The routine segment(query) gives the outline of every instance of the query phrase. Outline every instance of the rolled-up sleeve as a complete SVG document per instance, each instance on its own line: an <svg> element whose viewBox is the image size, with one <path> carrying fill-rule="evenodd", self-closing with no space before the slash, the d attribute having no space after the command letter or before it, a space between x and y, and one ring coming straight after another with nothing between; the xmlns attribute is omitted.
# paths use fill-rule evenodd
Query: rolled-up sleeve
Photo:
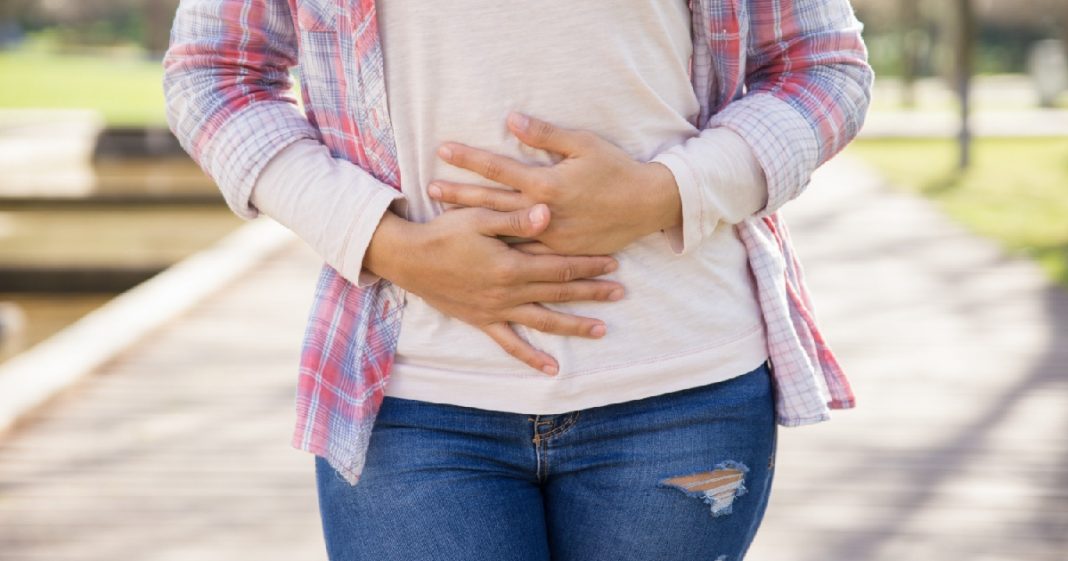
<svg viewBox="0 0 1068 561"><path fill-rule="evenodd" d="M660 153L650 160L666 166L674 175L679 192L682 212L682 224L664 231L670 247L676 255L685 255L697 247L721 224L737 224L755 213L767 204L767 186L763 171L750 146L738 134L724 127L703 129L699 134Z"/></svg>
<svg viewBox="0 0 1068 561"><path fill-rule="evenodd" d="M284 0L182 0L175 16L170 46L165 56L163 85L169 125L183 147L216 183L230 209L242 219L254 219L259 211L248 202L256 179L268 162L282 149L301 139L315 139L319 136L295 102L289 70L297 64L297 41L288 2Z"/></svg>
<svg viewBox="0 0 1068 561"><path fill-rule="evenodd" d="M292 231L307 243L330 265L349 281L362 288L373 284L381 278L363 268L363 261L376 228L394 200L404 199L400 191L369 178L366 172L350 162L333 157L325 146L313 140L301 140L284 149L267 165L254 186L250 199L254 207Z"/></svg>
<svg viewBox="0 0 1068 561"><path fill-rule="evenodd" d="M814 170L840 151L855 137L863 123L869 105L873 74L861 34L863 27L856 17L848 0L747 0L748 21L744 94L711 117L708 127L725 127L737 133L750 145L766 175L768 203L755 215L760 216L771 214L804 191Z"/></svg>

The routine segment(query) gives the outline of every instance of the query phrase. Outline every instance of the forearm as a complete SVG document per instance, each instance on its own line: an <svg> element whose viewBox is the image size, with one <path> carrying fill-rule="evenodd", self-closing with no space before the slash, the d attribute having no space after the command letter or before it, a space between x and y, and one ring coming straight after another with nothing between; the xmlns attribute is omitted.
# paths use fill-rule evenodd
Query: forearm
<svg viewBox="0 0 1068 561"><path fill-rule="evenodd" d="M650 217L649 233L677 228L683 223L683 208L679 186L675 177L670 168L658 162L651 162L642 167L647 171L649 179L643 182L645 186L641 207L646 209Z"/></svg>
<svg viewBox="0 0 1068 561"><path fill-rule="evenodd" d="M704 129L700 134L659 154L650 161L667 169L677 193L680 220L662 229L675 253L681 255L698 246L702 240L713 232L719 223L735 224L754 214L765 206L767 198L767 183L761 166L749 145L737 134L725 128Z"/></svg>
<svg viewBox="0 0 1068 561"><path fill-rule="evenodd" d="M251 196L252 205L291 230L307 243L328 263L347 279L361 287L373 284L380 277L362 267L373 234L386 216L401 219L387 210L394 200L403 198L400 192L376 180L366 172L349 162L332 157L325 146L316 141L302 140L289 146L270 161L257 181Z"/></svg>
<svg viewBox="0 0 1068 561"><path fill-rule="evenodd" d="M422 225L407 220L387 209L373 233L364 256L363 267L368 273L391 281L403 287L407 285L406 276L412 269L412 257L416 255L420 244L418 240Z"/></svg>

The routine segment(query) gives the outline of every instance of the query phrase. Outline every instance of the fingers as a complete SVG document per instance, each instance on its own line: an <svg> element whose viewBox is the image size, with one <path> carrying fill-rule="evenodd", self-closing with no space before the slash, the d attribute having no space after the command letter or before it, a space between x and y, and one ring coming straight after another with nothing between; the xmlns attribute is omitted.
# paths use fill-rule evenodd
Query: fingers
<svg viewBox="0 0 1068 561"><path fill-rule="evenodd" d="M541 242L535 241L518 241L518 238L516 242L509 242L512 248L533 255L540 255L557 254L557 252L548 246Z"/></svg>
<svg viewBox="0 0 1068 561"><path fill-rule="evenodd" d="M548 207L543 204L536 204L528 209L524 209L508 212L499 212L482 209L477 218L477 228L480 233L487 236L512 236L522 238L532 238L538 235L548 226L550 215Z"/></svg>
<svg viewBox="0 0 1068 561"><path fill-rule="evenodd" d="M504 189L452 183L436 180L429 185L428 192L431 198L447 203L457 204L469 207L480 207L501 212L507 212L519 210L531 206L524 199L521 193Z"/></svg>
<svg viewBox="0 0 1068 561"><path fill-rule="evenodd" d="M559 369L558 364L550 355L536 349L517 334L507 322L499 322L483 326L482 330L488 335L507 353L534 368L551 376L556 375Z"/></svg>
<svg viewBox="0 0 1068 561"><path fill-rule="evenodd" d="M554 125L546 121L514 112L509 115L507 122L510 128L524 144L558 153L568 157L572 157L590 149L594 133L580 129L568 129Z"/></svg>
<svg viewBox="0 0 1068 561"><path fill-rule="evenodd" d="M520 261L522 269L516 273L518 277L531 281L554 282L567 282L575 280L594 277L613 272L618 268L618 263L610 256L573 256L551 255L532 255Z"/></svg>
<svg viewBox="0 0 1068 561"><path fill-rule="evenodd" d="M601 338L606 332L606 326L600 320L558 312L537 304L532 303L518 306L510 313L509 321L527 326L546 333L591 338Z"/></svg>
<svg viewBox="0 0 1068 561"><path fill-rule="evenodd" d="M545 171L542 166L525 164L512 158L461 144L450 142L441 146L438 151L439 157L453 165L474 172L487 179L522 190L538 183L542 179L541 174Z"/></svg>
<svg viewBox="0 0 1068 561"><path fill-rule="evenodd" d="M563 283L530 283L520 290L518 295L526 302L552 302L557 303L575 301L617 301L623 298L625 294L622 285L614 282L590 280L582 280Z"/></svg>
<svg viewBox="0 0 1068 561"><path fill-rule="evenodd" d="M519 238L509 238L508 242L512 248L528 254L537 255L556 255L554 254L569 255L560 252L539 241ZM607 255L593 253L585 255Z"/></svg>

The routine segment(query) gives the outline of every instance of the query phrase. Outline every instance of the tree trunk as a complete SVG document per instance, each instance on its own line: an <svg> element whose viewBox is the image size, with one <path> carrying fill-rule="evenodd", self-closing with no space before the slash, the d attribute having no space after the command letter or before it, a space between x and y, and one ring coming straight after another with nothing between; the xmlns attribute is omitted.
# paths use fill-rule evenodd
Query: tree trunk
<svg viewBox="0 0 1068 561"><path fill-rule="evenodd" d="M957 22L957 27L955 35L955 75L960 107L959 158L958 167L962 170L968 168L971 162L971 153L972 135L970 127L971 79L974 72L974 54L977 31L977 27L973 4L971 0L956 0L955 14Z"/></svg>
<svg viewBox="0 0 1068 561"><path fill-rule="evenodd" d="M902 85L901 100L903 105L908 108L914 108L916 104L915 87L919 57L919 42L921 21L919 15L919 0L900 0L900 17L902 45Z"/></svg>
<svg viewBox="0 0 1068 561"><path fill-rule="evenodd" d="M1059 9L1056 14L1058 17L1059 26L1061 31L1061 40L1064 48L1066 61L1068 58L1068 2L1061 0L1059 3Z"/></svg>
<svg viewBox="0 0 1068 561"><path fill-rule="evenodd" d="M176 7L174 2L170 0L146 0L143 7L145 18L145 29L144 46L152 56L159 57L165 53L169 43L169 33Z"/></svg>
<svg viewBox="0 0 1068 561"><path fill-rule="evenodd" d="M0 0L0 25L7 24L14 21L17 7L15 5L17 0Z"/></svg>

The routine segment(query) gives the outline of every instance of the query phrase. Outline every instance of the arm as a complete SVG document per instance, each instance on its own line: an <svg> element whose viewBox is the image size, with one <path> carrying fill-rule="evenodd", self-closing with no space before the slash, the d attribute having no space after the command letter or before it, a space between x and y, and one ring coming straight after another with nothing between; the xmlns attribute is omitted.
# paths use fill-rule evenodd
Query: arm
<svg viewBox="0 0 1068 561"><path fill-rule="evenodd" d="M283 149L300 139L318 139L317 133L297 106L290 93L292 85L288 70L297 63L297 43L288 4L285 0L182 0L175 17L170 46L164 58L164 85L168 123L184 148L217 184L231 210L242 219L250 220L260 213L248 202L255 182L269 161Z"/></svg>
<svg viewBox="0 0 1068 561"><path fill-rule="evenodd" d="M858 133L868 109L873 72L867 61L867 52L861 36L863 26L855 17L848 0L795 0L791 2L772 0L748 0L749 27L745 74L746 94L730 103L710 119L708 127L724 127L737 133L750 145L766 176L768 201L756 216L767 216L804 192L813 171L845 147Z"/></svg>
<svg viewBox="0 0 1068 561"><path fill-rule="evenodd" d="M694 248L722 222L736 224L765 206L768 194L762 169L745 140L725 127L708 129L643 164L591 131L563 128L530 116L528 128L510 119L507 125L524 144L562 154L564 159L550 168L529 165L501 155L452 142L446 144L450 151L445 161L512 187L516 191L436 180L429 186L430 197L448 203L510 211L538 203L547 203L553 211L554 221L537 240L555 251L566 254L610 254L647 235L662 231L675 254L682 255Z"/></svg>
<svg viewBox="0 0 1068 561"><path fill-rule="evenodd" d="M344 277L362 288L372 285L381 278L362 266L374 232L392 202L404 198L401 192L383 184L368 189L364 171L348 161L332 157L327 147L315 140L302 139L285 148L269 162L255 183L250 199L252 207L274 219L295 233L313 248L330 265Z"/></svg>
<svg viewBox="0 0 1068 561"><path fill-rule="evenodd" d="M836 154L857 135L869 105L873 75L861 36L861 26L847 0L749 0L745 83L748 91L711 117L701 133L651 160L668 168L675 181L636 165L617 165L626 172L596 177L575 171L564 181L545 180L535 168L523 171L509 159L467 147L450 162L517 189L519 193L439 181L430 196L447 203L505 209L540 201L549 204L556 216L577 216L564 228L552 227L539 239L562 253L610 252L649 232L648 224L636 229L627 224L642 224L644 219L627 215L625 208L636 203L660 219L649 222L664 230L676 254L686 253L720 222L736 223L751 216L766 217L802 193L815 169ZM556 149L550 137L583 145L590 169L605 169L607 163L624 161L612 147L591 137L590 131L567 131L538 120L535 134L525 134L509 122L510 129L528 146ZM568 185L580 185L583 196L568 199ZM636 195L644 186L656 196ZM664 185L677 192L673 197L665 196ZM575 169L581 165L564 160Z"/></svg>
<svg viewBox="0 0 1068 561"><path fill-rule="evenodd" d="M514 272L515 279L472 273L493 268L488 263L505 264L519 257L518 252L492 237L494 233L519 235L538 231L527 210L509 214L486 211L457 219L455 212L426 224L411 223L387 210L390 203L403 195L390 187L383 192L343 188L359 178L355 165L331 157L327 149L315 140L300 140L280 152L263 170L250 196L255 208L294 231L344 277L362 287L384 278L424 298L441 311L478 327L515 357L547 373L555 373L555 360L521 340L501 318L537 326L541 330L565 335L600 336L604 333L590 331L601 322L548 311L529 303L563 298L609 300L617 284L585 279L603 274L610 260L589 258L562 262L560 256L529 257L539 268L533 271L532 262ZM569 266L577 278L564 293L557 282ZM321 188L332 185L342 188Z"/></svg>
<svg viewBox="0 0 1068 561"><path fill-rule="evenodd" d="M175 18L170 47L164 59L164 88L170 127L190 155L214 179L233 213L246 220L259 216L261 209L310 244L332 266L361 288L372 284L379 279L359 267L372 234L387 207L400 193L350 162L332 156L291 96L292 82L289 71L297 62L297 43L292 15L285 0L182 0Z"/></svg>
<svg viewBox="0 0 1068 561"><path fill-rule="evenodd" d="M750 22L746 72L747 93L713 116L701 134L667 150L650 160L668 166L677 181L683 216L682 225L665 231L676 254L685 254L702 240L720 221L735 224L752 215L769 215L803 192L813 171L845 146L857 134L869 104L872 74L860 34L861 28L846 0L793 2L793 11L785 11L778 3L756 0L750 2Z"/></svg>
<svg viewBox="0 0 1068 561"><path fill-rule="evenodd" d="M280 152L266 167L256 182L251 198L255 207L296 233L344 277L364 288L384 278L422 297L443 312L480 328L513 356L544 372L555 373L555 360L521 340L501 318L531 325L541 330L566 335L600 337L604 332L590 330L604 325L595 320L552 312L529 302L579 299L612 300L619 284L585 279L604 274L608 259L531 256L504 279L492 274L474 274L518 259L520 254L492 236L533 234L538 228L527 210L509 214L486 211L458 219L455 213L424 225L409 222L387 210L391 202L404 196L390 187L380 191L343 188L361 180L356 165L332 157L323 145L313 140L299 140ZM573 277L565 291L558 280Z"/></svg>
<svg viewBox="0 0 1068 561"><path fill-rule="evenodd" d="M676 256L687 254L715 229L719 223L736 224L765 207L768 198L767 183L763 171L752 150L743 138L726 127L703 129L700 134L659 154L649 161L664 165L670 172L665 180L678 191L682 217L681 223L662 230Z"/></svg>
<svg viewBox="0 0 1068 561"><path fill-rule="evenodd" d="M292 99L289 69L297 63L297 40L287 0L182 0L175 19L171 45L164 59L164 86L169 124L187 152L216 181L230 209L243 219L253 219L261 213L254 200L316 249L350 281L365 287L381 276L438 304L434 306L481 328L512 355L546 372L556 369L554 360L514 334L508 322L522 323L546 332L589 337L602 337L604 325L597 320L555 312L533 303L542 301L609 300L620 286L615 282L586 280L610 272L611 258L528 255L495 239L496 235L532 233L549 221L546 209L539 210L540 223L528 218L529 210L512 213L477 212L453 213L424 226L410 223L385 209L397 193L354 164L330 157L317 132ZM303 206L327 211L315 223ZM307 165L316 168L306 177Z"/></svg>

